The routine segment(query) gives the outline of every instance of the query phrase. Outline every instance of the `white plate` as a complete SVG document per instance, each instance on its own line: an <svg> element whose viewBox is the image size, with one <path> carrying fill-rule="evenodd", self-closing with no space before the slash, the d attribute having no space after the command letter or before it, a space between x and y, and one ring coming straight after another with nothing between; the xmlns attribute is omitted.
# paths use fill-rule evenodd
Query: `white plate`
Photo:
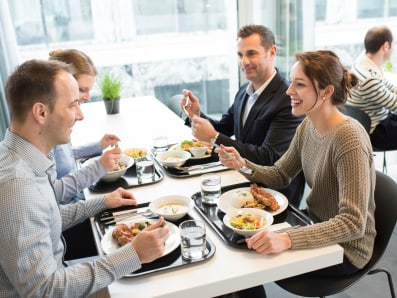
<svg viewBox="0 0 397 298"><path fill-rule="evenodd" d="M170 230L170 234L168 239L166 240L164 250L163 256L167 255L177 248L180 244L180 239L179 228L175 224L168 222L166 223ZM108 254L114 251L120 247L112 236L112 232L115 227L113 226L107 230L101 241L101 246L105 254ZM136 221L124 222L128 225L139 222L147 222L154 223L158 220L144 219L134 220Z"/></svg>
<svg viewBox="0 0 397 298"><path fill-rule="evenodd" d="M212 156L210 155L212 154L205 154L204 156L200 157L196 157L192 155L189 159L193 160L198 159L204 159ZM179 144L175 144L173 145L168 149L171 150L182 150Z"/></svg>
<svg viewBox="0 0 397 298"><path fill-rule="evenodd" d="M199 159L203 159L211 157L211 155L209 154L205 154L205 155L201 157L197 157L191 156L190 159L193 160Z"/></svg>
<svg viewBox="0 0 397 298"><path fill-rule="evenodd" d="M219 199L217 204L219 209L223 212L226 213L230 210L234 209L238 209L231 205L231 197L232 199L234 193L236 192L243 191L250 191L250 187L245 187L241 188L238 188L228 191L221 195ZM267 211L274 216L283 212L288 206L288 199L281 193L272 189L264 188L265 190L273 195L278 203L280 207L280 208L275 211Z"/></svg>

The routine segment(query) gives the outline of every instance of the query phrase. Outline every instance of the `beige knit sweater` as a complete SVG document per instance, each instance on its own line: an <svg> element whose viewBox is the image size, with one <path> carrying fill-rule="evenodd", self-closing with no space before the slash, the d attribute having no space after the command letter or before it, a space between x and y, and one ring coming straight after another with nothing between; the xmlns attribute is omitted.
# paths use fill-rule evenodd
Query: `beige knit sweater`
<svg viewBox="0 0 397 298"><path fill-rule="evenodd" d="M375 174L373 159L372 147L367 133L357 121L351 118L341 123L330 133L323 137L319 136L310 121L306 118L297 129L295 136L287 152L271 167L260 166L247 161L248 166L256 169L253 175L245 175L250 181L263 183L274 190L285 186L302 169L311 191L306 200L309 213L316 224L299 228L288 232L292 241L292 249L313 248L338 243L344 248L344 254L352 264L359 268L363 267L371 257L376 233L375 229L374 216L375 205L374 200Z"/></svg>

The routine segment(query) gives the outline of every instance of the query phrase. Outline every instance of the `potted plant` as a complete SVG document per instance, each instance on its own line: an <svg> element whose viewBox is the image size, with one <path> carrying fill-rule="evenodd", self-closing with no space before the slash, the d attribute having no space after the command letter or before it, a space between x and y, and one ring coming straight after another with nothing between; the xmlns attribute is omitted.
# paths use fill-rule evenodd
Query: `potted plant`
<svg viewBox="0 0 397 298"><path fill-rule="evenodd" d="M119 113L120 97L121 86L122 86L121 78L108 72L104 74L99 83L99 86L105 106L107 114L115 114Z"/></svg>

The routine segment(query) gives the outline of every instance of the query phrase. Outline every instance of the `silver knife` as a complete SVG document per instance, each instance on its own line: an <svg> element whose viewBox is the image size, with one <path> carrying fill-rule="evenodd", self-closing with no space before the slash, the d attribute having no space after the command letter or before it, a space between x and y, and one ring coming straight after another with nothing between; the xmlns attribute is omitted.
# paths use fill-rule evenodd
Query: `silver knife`
<svg viewBox="0 0 397 298"><path fill-rule="evenodd" d="M135 214L139 214L148 209L148 207L142 207L140 208L132 209L122 210L124 211L108 212L104 212L102 217L100 217L100 220L103 221L114 219L116 217L126 215Z"/></svg>
<svg viewBox="0 0 397 298"><path fill-rule="evenodd" d="M187 172L195 170L203 170L205 169L214 167L222 165L223 164L219 161L215 162L213 162L205 164L199 165L195 165L187 167L179 167L176 169L183 171L187 171Z"/></svg>

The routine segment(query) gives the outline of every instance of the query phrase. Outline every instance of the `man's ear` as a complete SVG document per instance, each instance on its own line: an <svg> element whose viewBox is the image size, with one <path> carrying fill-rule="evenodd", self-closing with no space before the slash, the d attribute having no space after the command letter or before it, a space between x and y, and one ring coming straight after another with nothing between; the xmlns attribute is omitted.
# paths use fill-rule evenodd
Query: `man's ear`
<svg viewBox="0 0 397 298"><path fill-rule="evenodd" d="M44 104L40 102L37 102L33 105L32 110L32 114L34 119L39 123L44 123L49 113L47 105Z"/></svg>
<svg viewBox="0 0 397 298"><path fill-rule="evenodd" d="M390 50L391 46L391 45L389 41L387 41L383 44L383 48L386 50Z"/></svg>

